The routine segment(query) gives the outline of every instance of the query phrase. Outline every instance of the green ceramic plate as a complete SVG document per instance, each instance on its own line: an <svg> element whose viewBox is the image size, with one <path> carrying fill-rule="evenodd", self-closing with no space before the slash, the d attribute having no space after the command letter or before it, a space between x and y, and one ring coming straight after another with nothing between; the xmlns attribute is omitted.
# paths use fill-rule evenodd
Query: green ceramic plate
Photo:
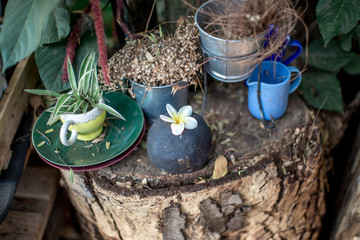
<svg viewBox="0 0 360 240"><path fill-rule="evenodd" d="M144 123L144 118L142 110L136 102L125 94L114 92L104 93L105 102L115 109L125 117L126 121L118 119L107 113L107 126L103 128L106 132L104 140L97 143L85 142L77 140L74 144L68 147L64 146L60 141L59 134L62 123L59 121L51 126L46 125L50 114L47 112L42 113L36 122L33 129L32 136L33 145L38 153L47 160L58 165L74 167L90 166L104 162L117 156L127 150L137 139L141 133Z"/></svg>

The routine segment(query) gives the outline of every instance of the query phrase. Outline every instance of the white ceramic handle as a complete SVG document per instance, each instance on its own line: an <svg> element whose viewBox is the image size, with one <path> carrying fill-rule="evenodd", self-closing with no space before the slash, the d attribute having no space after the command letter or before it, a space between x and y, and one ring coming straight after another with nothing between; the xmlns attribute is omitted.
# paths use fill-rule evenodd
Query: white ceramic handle
<svg viewBox="0 0 360 240"><path fill-rule="evenodd" d="M67 139L67 135L66 134L68 129L70 125L76 123L72 120L66 120L63 124L60 130L60 139L62 144L66 146L70 146L75 143L76 139L78 135L77 131L74 129L73 129L71 134L70 139Z"/></svg>

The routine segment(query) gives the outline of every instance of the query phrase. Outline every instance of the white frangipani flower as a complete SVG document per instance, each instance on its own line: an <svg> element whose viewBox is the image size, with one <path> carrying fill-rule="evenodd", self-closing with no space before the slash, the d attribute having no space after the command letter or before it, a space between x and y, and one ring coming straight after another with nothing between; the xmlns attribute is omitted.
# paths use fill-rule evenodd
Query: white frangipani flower
<svg viewBox="0 0 360 240"><path fill-rule="evenodd" d="M189 105L184 106L177 112L175 108L171 105L167 103L166 108L168 113L170 117L164 115L160 115L160 117L163 121L171 123L171 126L172 134L176 135L180 135L184 130L185 128L188 129L194 129L197 127L198 123L196 119L192 117L190 117L192 113L192 107Z"/></svg>

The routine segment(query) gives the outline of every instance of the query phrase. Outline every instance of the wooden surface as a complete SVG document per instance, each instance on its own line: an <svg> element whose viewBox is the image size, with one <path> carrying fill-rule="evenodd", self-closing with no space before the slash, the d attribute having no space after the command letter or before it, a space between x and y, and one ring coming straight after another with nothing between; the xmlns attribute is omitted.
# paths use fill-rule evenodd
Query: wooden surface
<svg viewBox="0 0 360 240"><path fill-rule="evenodd" d="M344 200L339 208L334 229L332 235L333 239L338 240L348 239L349 240L356 240L360 238L360 125L359 125L356 138L353 144L353 150L350 157L349 166L346 170L345 178L344 182L346 187L345 193Z"/></svg>
<svg viewBox="0 0 360 240"><path fill-rule="evenodd" d="M92 239L277 239L317 239L321 226L321 218L325 212L323 172L320 159L322 152L319 125L312 112L308 110L302 100L295 95L291 95L286 116L276 121L276 128L272 129L263 128L260 121L252 117L247 110L246 97L246 89L240 84L228 85L214 82L209 94L204 117L212 131L213 139L213 149L209 162L203 169L193 173L176 175L167 174L156 168L149 162L145 148L139 147L127 157L116 164L96 171L76 173L74 183L70 181L69 172L62 171L64 182L73 205L78 213L83 230L88 234L87 238ZM228 163L228 172L226 176L215 180L210 179L213 172L215 159L224 154ZM199 112L202 99L202 95L194 95L190 101L195 110Z"/></svg>
<svg viewBox="0 0 360 240"><path fill-rule="evenodd" d="M28 100L29 94L23 91L27 88L34 88L39 76L33 55L19 62L10 80L8 87L3 96L0 102L0 171L7 168L11 157L11 151L10 146L12 142L23 114L28 105Z"/></svg>
<svg viewBox="0 0 360 240"><path fill-rule="evenodd" d="M34 167L27 167L21 179L20 180L16 194L10 210L4 221L0 226L0 238L3 240L41 240L43 236L56 195L58 187L58 171L52 168Z"/></svg>

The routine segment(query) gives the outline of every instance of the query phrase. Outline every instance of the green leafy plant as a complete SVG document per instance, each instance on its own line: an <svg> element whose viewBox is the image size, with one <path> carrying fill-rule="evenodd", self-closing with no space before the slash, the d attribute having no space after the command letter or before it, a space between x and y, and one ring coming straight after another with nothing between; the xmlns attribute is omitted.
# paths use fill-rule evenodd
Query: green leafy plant
<svg viewBox="0 0 360 240"><path fill-rule="evenodd" d="M360 27L358 23L360 19L360 6L356 1L350 0L319 0L316 9L316 17L322 38L312 41L309 45L309 56L308 60L311 70L307 71L303 74L303 80L300 89L302 90L305 100L313 107L341 113L344 111L343 106L343 99L340 82L337 75L342 72L351 75L360 75L360 56L357 50L360 45Z"/></svg>
<svg viewBox="0 0 360 240"><path fill-rule="evenodd" d="M59 119L61 114L68 113L84 113L93 108L98 107L119 118L125 120L125 119L121 114L111 107L100 101L103 93L100 88L97 77L96 67L94 66L95 60L95 53L91 53L86 56L81 64L78 84L75 77L74 70L69 59L67 63L69 80L71 91L63 94L54 91L43 89L27 89L26 91L33 94L52 96L56 102L55 106L48 109L51 113L48 122L49 125L53 124Z"/></svg>
<svg viewBox="0 0 360 240"><path fill-rule="evenodd" d="M35 58L39 71L41 79L44 83L45 89L58 92L66 91L70 88L70 84L66 75L67 59L69 58L76 70L79 69L82 60L88 52L99 52L101 65L105 72L107 68L107 61L104 31L102 14L99 0L9 0L6 5L3 23L0 34L0 51L4 62L3 71L31 54L35 52Z"/></svg>

